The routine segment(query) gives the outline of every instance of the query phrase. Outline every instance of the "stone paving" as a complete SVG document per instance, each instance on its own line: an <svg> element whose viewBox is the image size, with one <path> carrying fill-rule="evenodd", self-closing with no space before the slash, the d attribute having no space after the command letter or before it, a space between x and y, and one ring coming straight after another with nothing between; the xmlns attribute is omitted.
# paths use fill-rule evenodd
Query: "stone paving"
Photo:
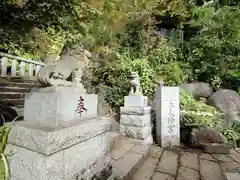
<svg viewBox="0 0 240 180"><path fill-rule="evenodd" d="M138 169L133 176L131 180L227 180L240 180L240 174L235 172L240 172L240 149L231 150L230 154L207 154L200 151L196 150L181 148L173 148L163 149L157 146L152 146L150 153L143 164ZM227 179L225 175L227 175Z"/></svg>

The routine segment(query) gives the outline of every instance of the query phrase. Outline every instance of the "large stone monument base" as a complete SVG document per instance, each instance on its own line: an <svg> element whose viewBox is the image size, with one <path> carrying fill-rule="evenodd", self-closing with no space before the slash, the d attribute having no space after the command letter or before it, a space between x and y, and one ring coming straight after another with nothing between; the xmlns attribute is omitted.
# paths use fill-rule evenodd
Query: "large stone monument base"
<svg viewBox="0 0 240 180"><path fill-rule="evenodd" d="M112 172L111 158L107 156L110 150L113 138L109 132L111 124L111 120L108 118L99 118L91 120L70 123L62 127L48 128L48 127L28 122L19 122L13 126L9 135L8 143L5 152L12 155L8 156L11 174L11 180L82 180L80 179L89 180L94 178L106 179L111 176Z"/></svg>
<svg viewBox="0 0 240 180"><path fill-rule="evenodd" d="M76 88L70 87L58 86L56 87L52 87L42 88L37 92L32 92L26 95L25 99L24 110L24 120L26 121L39 123L45 125L49 127L59 126L62 124L66 124L73 121L81 121L97 117L97 104L98 100L97 95L93 94L85 94L80 91Z"/></svg>

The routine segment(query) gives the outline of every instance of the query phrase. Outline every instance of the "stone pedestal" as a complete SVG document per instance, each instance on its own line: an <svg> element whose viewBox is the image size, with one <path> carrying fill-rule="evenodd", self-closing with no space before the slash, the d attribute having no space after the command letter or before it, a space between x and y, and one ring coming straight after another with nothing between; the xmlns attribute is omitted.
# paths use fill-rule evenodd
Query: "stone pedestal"
<svg viewBox="0 0 240 180"><path fill-rule="evenodd" d="M156 133L157 139L156 137L157 142L161 147L178 146L180 145L180 120L179 115L180 117L179 96L179 88L177 87L161 87L161 86L157 89L156 94Z"/></svg>
<svg viewBox="0 0 240 180"><path fill-rule="evenodd" d="M124 107L146 107L148 104L148 97L144 96L125 96L124 99Z"/></svg>
<svg viewBox="0 0 240 180"><path fill-rule="evenodd" d="M84 94L77 91L77 89L70 87L50 87L46 88L39 89L41 90L37 92L32 92L26 95L25 99L24 112L24 121L34 122L52 127L71 122L72 121L81 121L97 117L97 101L98 103L97 95L93 94Z"/></svg>
<svg viewBox="0 0 240 180"><path fill-rule="evenodd" d="M77 180L75 179L89 180L95 178L106 179L111 176L112 172L111 158L107 154L109 153L113 139L112 135L108 132L111 126L111 119L106 117L96 117L97 113L97 95L82 94L68 87L51 87L30 94L26 97L24 117L24 121L18 122L11 128L5 153L13 153L9 158L9 162L11 174L11 180ZM81 96L81 102L78 101Z"/></svg>
<svg viewBox="0 0 240 180"><path fill-rule="evenodd" d="M9 137L9 142L4 153L13 154L8 157L9 161L11 177L11 180L73 180L80 179L89 180L94 177L100 177L104 171L105 176L111 176L111 158L107 156L110 150L113 138L109 132L111 122L110 119L102 119L98 119L82 122L73 123L63 128L49 128L27 122L18 122L11 130Z"/></svg>
<svg viewBox="0 0 240 180"><path fill-rule="evenodd" d="M147 97L141 96L128 96L126 97L125 98L125 106L120 108L120 114L121 112L120 121L120 132L121 134L129 137L138 139L143 140L147 144L151 144L153 143L152 132L151 111L151 107L147 106Z"/></svg>

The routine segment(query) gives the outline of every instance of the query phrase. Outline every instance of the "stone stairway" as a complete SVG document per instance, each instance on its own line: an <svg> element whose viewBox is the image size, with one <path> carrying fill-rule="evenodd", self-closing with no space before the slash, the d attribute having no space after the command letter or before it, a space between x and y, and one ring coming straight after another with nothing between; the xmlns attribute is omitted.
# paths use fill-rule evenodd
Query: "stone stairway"
<svg viewBox="0 0 240 180"><path fill-rule="evenodd" d="M116 180L128 180L132 178L132 177L136 172L139 167L143 164L145 160L148 156L150 149L150 145L142 144L140 143L143 141L134 139L119 135L120 134L116 133L111 132L111 133L116 134L115 137L110 155L112 159L113 165L113 179Z"/></svg>
<svg viewBox="0 0 240 180"><path fill-rule="evenodd" d="M21 116L23 115L23 111L24 101L25 94L31 91L31 88L36 87L37 83L36 80L32 79L28 79L19 77L14 77L9 79L4 77L5 78L1 77L3 78L0 78L0 100L4 101L8 103L18 112L19 116Z"/></svg>

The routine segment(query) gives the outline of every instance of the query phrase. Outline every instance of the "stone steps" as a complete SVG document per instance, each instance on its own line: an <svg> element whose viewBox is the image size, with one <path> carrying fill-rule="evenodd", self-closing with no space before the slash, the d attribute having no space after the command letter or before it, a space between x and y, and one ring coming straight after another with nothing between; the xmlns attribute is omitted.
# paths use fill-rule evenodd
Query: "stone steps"
<svg viewBox="0 0 240 180"><path fill-rule="evenodd" d="M1 99L5 102L6 102L12 106L23 106L24 104L24 100L26 99L22 98L20 99Z"/></svg>
<svg viewBox="0 0 240 180"><path fill-rule="evenodd" d="M0 98L3 99L20 99L24 98L26 93L16 92L1 92L0 94Z"/></svg>
<svg viewBox="0 0 240 180"><path fill-rule="evenodd" d="M8 103L12 106L21 107L24 105L24 101L26 93L30 92L32 88L37 86L37 83L35 79L27 78L16 77L8 78L7 78L3 77L5 78L0 78L0 100L4 100L3 101Z"/></svg>
<svg viewBox="0 0 240 180"><path fill-rule="evenodd" d="M0 86L0 92L2 95L2 92L12 92L25 93L30 92L30 89L29 88L21 87L13 87L15 86L11 87L5 86Z"/></svg>
<svg viewBox="0 0 240 180"><path fill-rule="evenodd" d="M113 163L113 172L114 180L129 180L145 160L148 155L150 149L150 145L145 145L140 143L142 141L129 138L119 135L120 136L116 136L111 153L111 155Z"/></svg>
<svg viewBox="0 0 240 180"><path fill-rule="evenodd" d="M0 82L1 87L16 87L31 88L33 87L38 83L34 82L30 82L32 81L28 82L19 82L10 81L6 82Z"/></svg>

